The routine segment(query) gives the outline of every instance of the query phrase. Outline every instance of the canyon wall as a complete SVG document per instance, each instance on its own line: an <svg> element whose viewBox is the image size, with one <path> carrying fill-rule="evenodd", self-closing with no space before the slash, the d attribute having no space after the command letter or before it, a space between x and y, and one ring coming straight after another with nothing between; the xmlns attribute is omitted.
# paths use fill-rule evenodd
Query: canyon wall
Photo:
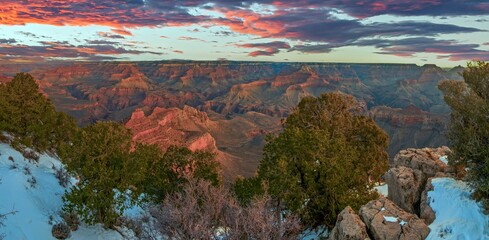
<svg viewBox="0 0 489 240"><path fill-rule="evenodd" d="M5 82L18 72L29 72L37 79L42 89L53 101L58 109L72 115L83 125L99 120L114 120L124 122L133 132L135 140L159 144L164 149L170 144L182 145L196 149L210 149L216 151L227 175L234 176L239 174L248 176L253 174L260 159L265 134L280 131L280 119L285 118L304 96L317 96L324 92L341 91L355 96L379 125L387 131L391 140L389 152L392 156L400 150L409 147L431 147L448 144L444 135L450 111L436 85L442 80L460 80L461 67L445 70L434 65L388 64L291 63L255 62L214 62L165 61L161 62L60 62L29 64L0 64L0 82Z"/></svg>

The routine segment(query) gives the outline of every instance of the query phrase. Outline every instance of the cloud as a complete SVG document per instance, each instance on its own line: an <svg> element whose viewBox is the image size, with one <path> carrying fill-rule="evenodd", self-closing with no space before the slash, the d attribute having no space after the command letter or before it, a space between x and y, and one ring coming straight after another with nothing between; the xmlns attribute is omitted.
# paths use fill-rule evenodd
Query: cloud
<svg viewBox="0 0 489 240"><path fill-rule="evenodd" d="M233 31L245 34L249 34L259 36L265 38L285 38L306 41L319 41L331 43L346 43L357 40L361 38L377 36L389 37L396 36L412 36L416 35L429 36L436 36L441 34L468 33L481 31L480 29L467 27L462 27L451 24L441 24L426 22L406 21L390 23L382 23L378 22L370 23L363 23L359 20L355 19L351 20L339 19L332 14L319 9L296 9L287 11L277 11L273 14L269 15L262 15L246 10L235 10L226 12L226 17L215 21L223 25L230 27Z"/></svg>
<svg viewBox="0 0 489 240"><path fill-rule="evenodd" d="M97 32L97 33L100 37L114 39L125 39L125 37L121 35L109 33L107 32Z"/></svg>
<svg viewBox="0 0 489 240"><path fill-rule="evenodd" d="M477 28L421 21L403 21L379 22L365 21L366 18L383 15L396 16L434 16L446 18L454 16L477 16L479 22L484 22L489 14L489 2L485 0L359 0L350 1L340 0L243 0L96 0L52 1L38 0L3 0L0 25L21 25L34 23L61 26L86 26L93 25L109 27L110 31L97 33L99 37L110 40L91 40L88 45L112 45L116 39L122 40L133 36L133 29L145 27L154 28L165 26L191 26L195 31L194 25L228 27L212 33L218 36L232 37L245 34L264 39L276 44L283 39L302 42L296 46L260 45L241 44L236 46L259 49L248 54L252 56L272 56L285 49L307 53L327 53L338 47L370 44L379 49L380 54L393 54L401 56L414 56L411 50L420 48L412 40L418 38L439 38L446 34L463 34L483 31ZM442 57L458 55L448 59L458 59L463 53L445 53L434 51L429 51ZM393 37L398 40L407 40L403 42L373 42L368 39L388 39ZM477 47L471 46L467 54L482 55ZM206 40L184 35L180 40L194 40L206 42ZM29 32L18 32L30 38L41 37ZM202 16L197 9L218 13ZM453 42L451 47L463 49L465 45ZM11 39L1 39L0 44L12 44ZM348 18L339 18L338 14L347 14ZM435 45L433 49L439 49L442 45ZM19 43L20 39L12 39Z"/></svg>
<svg viewBox="0 0 489 240"><path fill-rule="evenodd" d="M43 45L38 46L20 45L8 45L4 44L0 49L0 59L6 59L25 58L25 57L48 60L51 59L56 59L89 60L101 60L105 59L110 60L119 58L115 56L125 54L143 54L145 53L161 55L160 53L149 51L142 51L131 49L127 49L120 47L116 47L112 45L78 45L78 46L67 44L64 42L42 42Z"/></svg>
<svg viewBox="0 0 489 240"><path fill-rule="evenodd" d="M191 15L176 2L172 1L160 1L163 2L174 2L171 4L166 4L166 7L154 7L142 0L87 0L65 1L24 0L22 1L15 0L4 0L2 3L2 17L0 24L5 25L23 25L29 23L45 24L59 26L71 25L72 26L82 26L95 25L110 26L117 30L123 30L123 28L130 28L146 26L169 25L185 25L200 22L202 17ZM153 4L155 1L147 1Z"/></svg>
<svg viewBox="0 0 489 240"><path fill-rule="evenodd" d="M122 35L129 36L133 36L133 35L130 31L123 29L111 29L111 31L117 34Z"/></svg>
<svg viewBox="0 0 489 240"><path fill-rule="evenodd" d="M0 44L9 44L16 43L18 42L14 39L10 38L11 39L0 39Z"/></svg>
<svg viewBox="0 0 489 240"><path fill-rule="evenodd" d="M251 52L247 55L254 57L261 56L272 56L280 52L280 49L290 49L290 45L288 43L281 41L273 41L275 42L261 43L254 43L240 44L236 44L235 46L243 48L257 48L262 49L264 50L259 50Z"/></svg>
<svg viewBox="0 0 489 240"><path fill-rule="evenodd" d="M453 40L439 40L432 38L418 37L416 38L411 38L396 40L374 39L376 40L363 40L355 43L356 46L374 46L380 49L380 54L385 54L408 57L413 56L418 53L432 53L436 54L441 58L447 58L451 61L470 60L470 59L487 60L489 59L489 51L482 50L478 49L479 45L477 44L461 44Z"/></svg>
<svg viewBox="0 0 489 240"><path fill-rule="evenodd" d="M303 45L297 45L288 50L289 52L296 51L307 53L327 53L331 52L334 47L335 46L333 46L329 44L318 44L316 45L307 44Z"/></svg>
<svg viewBox="0 0 489 240"><path fill-rule="evenodd" d="M96 45L104 45L117 44L118 42L106 40L86 40L87 44Z"/></svg>
<svg viewBox="0 0 489 240"><path fill-rule="evenodd" d="M174 53L183 54L184 52L180 50L173 50Z"/></svg>
<svg viewBox="0 0 489 240"><path fill-rule="evenodd" d="M202 39L188 36L182 36L178 38L179 40L190 41L196 41L207 42L207 41Z"/></svg>

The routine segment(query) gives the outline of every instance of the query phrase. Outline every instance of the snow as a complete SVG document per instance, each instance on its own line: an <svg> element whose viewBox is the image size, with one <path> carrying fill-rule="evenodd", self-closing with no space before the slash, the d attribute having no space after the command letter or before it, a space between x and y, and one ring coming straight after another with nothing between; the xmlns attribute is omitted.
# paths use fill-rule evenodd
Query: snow
<svg viewBox="0 0 489 240"><path fill-rule="evenodd" d="M383 216L385 221L390 222L398 222L398 219L396 217L388 216Z"/></svg>
<svg viewBox="0 0 489 240"><path fill-rule="evenodd" d="M328 237L329 233L328 229L324 226L322 226L317 229L307 229L300 235L299 239L304 240L310 240L323 239L327 237Z"/></svg>
<svg viewBox="0 0 489 240"><path fill-rule="evenodd" d="M446 164L448 164L448 157L446 156L442 156L438 158L440 159L439 160Z"/></svg>
<svg viewBox="0 0 489 240"><path fill-rule="evenodd" d="M51 233L52 225L60 221L59 212L62 207L62 197L66 189L61 186L55 176L52 166L59 168L63 165L59 160L45 154L41 155L38 163L24 159L21 153L15 150L8 145L1 143L0 149L0 213L4 213L12 211L17 211L14 215L8 215L4 222L5 226L0 228L0 235L5 234L5 240L40 239L55 239ZM70 239L122 239L122 236L116 231L103 229L101 225L90 226L86 226L82 224L77 231L73 232ZM28 180L34 178L36 179L36 183L32 187ZM13 157L14 161L9 160L9 156ZM12 169L13 164L18 167ZM29 169L30 173L24 169Z"/></svg>
<svg viewBox="0 0 489 240"><path fill-rule="evenodd" d="M483 210L481 205L470 198L473 191L465 182L456 180L451 178L437 178L432 181L434 190L427 193L430 201L430 205L435 212L436 218L434 222L429 226L431 231L427 239L489 239L489 216L483 214Z"/></svg>
<svg viewBox="0 0 489 240"><path fill-rule="evenodd" d="M385 182L384 184L375 186L374 188L376 189L378 193L386 197L388 196L388 186Z"/></svg>

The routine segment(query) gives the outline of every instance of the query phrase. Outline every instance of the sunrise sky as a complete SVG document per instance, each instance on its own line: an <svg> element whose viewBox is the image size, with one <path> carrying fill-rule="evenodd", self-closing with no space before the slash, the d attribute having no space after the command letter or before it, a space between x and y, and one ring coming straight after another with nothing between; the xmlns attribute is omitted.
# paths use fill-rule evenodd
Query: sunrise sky
<svg viewBox="0 0 489 240"><path fill-rule="evenodd" d="M248 1L224 0L205 1L195 0L21 0L2 0L0 4L0 61L93 60L161 60L180 59L203 60L288 61L328 62L416 63L420 65L428 63L447 67L464 64L469 60L476 59L489 61L489 0L383 0L360 0L356 1L340 0L298 0L294 1L276 0Z"/></svg>

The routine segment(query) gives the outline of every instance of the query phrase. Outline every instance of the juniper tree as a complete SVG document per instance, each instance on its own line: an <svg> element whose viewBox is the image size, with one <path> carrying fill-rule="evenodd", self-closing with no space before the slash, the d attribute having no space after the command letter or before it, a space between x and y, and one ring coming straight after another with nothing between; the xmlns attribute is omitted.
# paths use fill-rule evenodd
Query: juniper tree
<svg viewBox="0 0 489 240"><path fill-rule="evenodd" d="M270 135L264 148L264 156L259 166L258 177L262 182L267 182L270 194L280 200L287 209L299 214L303 223L307 226L314 227L320 225L333 226L337 215L344 207L349 206L358 209L361 205L374 198L377 194L373 191L374 181L380 179L387 168L388 156L386 150L388 143L388 136L370 117L363 115L353 97L340 93L326 93L317 98L307 97L302 100L292 113L283 123L283 131L276 135Z"/></svg>
<svg viewBox="0 0 489 240"><path fill-rule="evenodd" d="M451 108L450 120L448 137L453 151L449 158L450 165L468 167L468 179L476 191L475 196L482 201L486 208L489 209L489 106L489 63L480 61L478 62L470 62L462 74L464 81L445 81L440 84L439 88L443 92L445 101Z"/></svg>

